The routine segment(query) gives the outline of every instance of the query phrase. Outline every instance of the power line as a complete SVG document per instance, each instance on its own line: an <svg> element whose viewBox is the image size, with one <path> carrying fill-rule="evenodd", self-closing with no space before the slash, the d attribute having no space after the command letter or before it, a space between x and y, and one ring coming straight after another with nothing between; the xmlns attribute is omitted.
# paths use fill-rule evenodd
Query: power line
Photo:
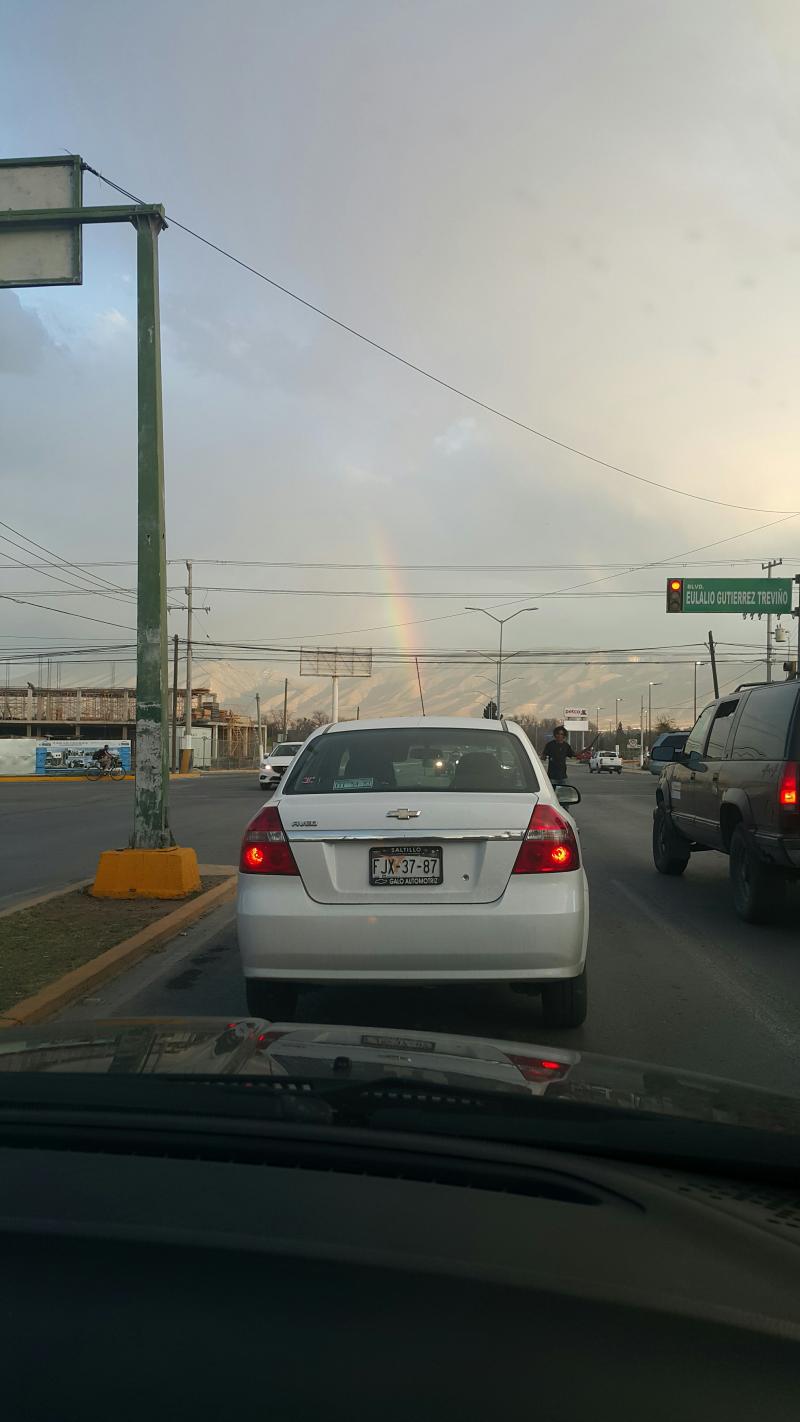
<svg viewBox="0 0 800 1422"><path fill-rule="evenodd" d="M633 472L546 433L475 396L410 360L323 309L173 217L171 213L167 213L168 221L180 230L337 327L408 369L475 406L537 438L600 467L651 487L683 497L717 506L763 513L793 515L800 512L741 505L690 492ZM142 204L144 200L135 196L85 162L81 167L134 203Z"/></svg>
<svg viewBox="0 0 800 1422"><path fill-rule="evenodd" d="M40 603L32 602L26 599L12 596L0 592L0 599L4 599L19 605L25 605L65 616L82 620L86 620L104 625L120 628L124 630L136 631L136 628L130 626L73 612L68 612L63 609L55 608Z"/></svg>
<svg viewBox="0 0 800 1422"><path fill-rule="evenodd" d="M67 559L63 559L51 549L37 542L4 521L0 520L0 525L32 547L36 548L54 558L59 560L58 566L71 568L81 576L105 587L117 593L123 593L127 596L126 590L98 575L90 572ZM14 540L3 539L10 542ZM22 550L28 552L27 548Z"/></svg>

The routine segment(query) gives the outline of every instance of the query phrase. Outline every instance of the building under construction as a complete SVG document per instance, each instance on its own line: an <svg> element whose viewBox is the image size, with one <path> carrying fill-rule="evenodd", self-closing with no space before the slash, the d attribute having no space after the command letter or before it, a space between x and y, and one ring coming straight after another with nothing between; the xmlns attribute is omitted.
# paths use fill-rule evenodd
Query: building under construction
<svg viewBox="0 0 800 1422"><path fill-rule="evenodd" d="M122 687L53 688L29 684L0 688L0 737L67 738L130 740L135 751L136 727L136 695L134 689ZM195 761L204 764L252 764L256 754L256 728L252 718L220 707L216 694L207 687L192 687L192 729L196 747ZM177 730L178 746L185 726L185 689L177 688L177 707L173 709L173 692L169 690L169 722Z"/></svg>

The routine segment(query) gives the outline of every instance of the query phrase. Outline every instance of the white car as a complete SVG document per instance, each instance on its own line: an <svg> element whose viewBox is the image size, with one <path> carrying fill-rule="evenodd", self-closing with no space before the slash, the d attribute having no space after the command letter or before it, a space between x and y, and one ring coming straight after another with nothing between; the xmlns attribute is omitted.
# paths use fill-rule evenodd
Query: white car
<svg viewBox="0 0 800 1422"><path fill-rule="evenodd" d="M264 789L277 784L302 746L303 742L281 742L276 745L271 753L262 756L259 777L259 786Z"/></svg>
<svg viewBox="0 0 800 1422"><path fill-rule="evenodd" d="M622 774L622 760L618 753L614 751L594 750L590 758L589 765L590 773L600 773L604 772Z"/></svg>
<svg viewBox="0 0 800 1422"><path fill-rule="evenodd" d="M576 824L563 807L581 800L574 785L552 787L537 754L518 725L481 719L409 718L329 725L311 735L270 803L262 807L245 831L241 850L237 905L238 935L250 1013L269 1018L292 1018L299 989L312 983L437 984L496 980L541 997L547 1025L574 1028L585 1020L588 893Z"/></svg>

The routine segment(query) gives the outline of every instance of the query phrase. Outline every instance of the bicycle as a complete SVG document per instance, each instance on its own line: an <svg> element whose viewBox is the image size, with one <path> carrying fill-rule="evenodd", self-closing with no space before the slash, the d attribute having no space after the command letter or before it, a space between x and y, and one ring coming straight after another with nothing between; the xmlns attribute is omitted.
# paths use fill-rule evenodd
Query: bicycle
<svg viewBox="0 0 800 1422"><path fill-rule="evenodd" d="M87 767L85 774L86 779L92 781L97 781L107 775L110 779L119 781L125 778L125 769L119 760L114 760L110 765L104 766L97 762Z"/></svg>

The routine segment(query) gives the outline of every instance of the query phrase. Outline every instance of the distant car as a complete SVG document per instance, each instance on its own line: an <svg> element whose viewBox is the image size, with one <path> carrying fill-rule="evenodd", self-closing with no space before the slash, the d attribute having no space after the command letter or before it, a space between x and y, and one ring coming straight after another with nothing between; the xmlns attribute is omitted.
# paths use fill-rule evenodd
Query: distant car
<svg viewBox="0 0 800 1422"><path fill-rule="evenodd" d="M246 829L241 849L237 910L238 936L250 1013L277 1020L294 1014L299 990L314 984L507 984L518 991L541 996L546 1025L573 1029L585 1020L588 893L576 825L565 808L581 800L574 785L551 786L540 759L519 726L504 721L431 717L338 723L311 735L270 804L265 804Z"/></svg>
<svg viewBox="0 0 800 1422"><path fill-rule="evenodd" d="M262 757L259 778L259 785L262 789L277 784L302 746L303 742L280 742L274 748L272 752Z"/></svg>
<svg viewBox="0 0 800 1422"><path fill-rule="evenodd" d="M660 777L663 771L665 763L672 760L674 754L683 749L688 738L689 732L663 732L654 740L649 752L646 764L647 770L652 774ZM672 754L664 754L667 748L671 748Z"/></svg>
<svg viewBox="0 0 800 1422"><path fill-rule="evenodd" d="M590 774L595 772L600 773L604 772L622 774L622 761L618 753L614 751L594 750L589 761Z"/></svg>

